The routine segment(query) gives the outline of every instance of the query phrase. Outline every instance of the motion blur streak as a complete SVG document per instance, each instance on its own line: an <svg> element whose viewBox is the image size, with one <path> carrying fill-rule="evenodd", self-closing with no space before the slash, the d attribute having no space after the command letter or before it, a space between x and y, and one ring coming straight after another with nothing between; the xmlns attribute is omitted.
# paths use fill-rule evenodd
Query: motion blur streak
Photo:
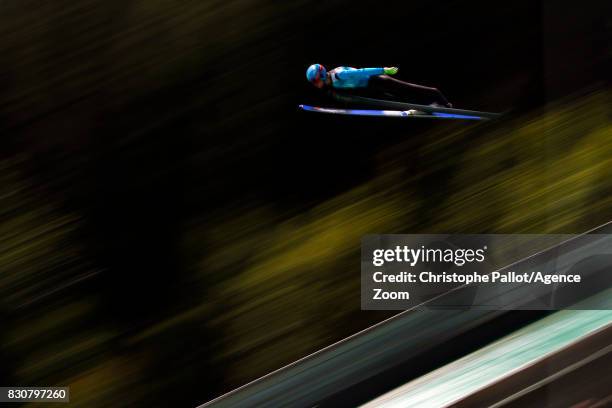
<svg viewBox="0 0 612 408"><path fill-rule="evenodd" d="M559 2L517 1L490 8L490 2L386 2L384 7L355 7L356 2L196 1L65 1L3 0L0 4L0 285L0 381L6 385L70 385L73 407L122 406L194 406L359 330L388 315L359 311L359 244L362 233L424 232L577 233L612 219L612 126L609 113L611 95L600 76L607 47L599 40L603 1L580 7L558 7ZM485 124L390 123L370 118L328 118L300 115L295 106L317 98L302 76L312 58L333 65L398 64L406 78L441 87L459 107L511 112L498 122ZM348 41L310 41L313 30L335 39L353 33ZM566 10L573 10L573 25L564 24ZM462 38L469 46L459 46L448 38Z"/></svg>

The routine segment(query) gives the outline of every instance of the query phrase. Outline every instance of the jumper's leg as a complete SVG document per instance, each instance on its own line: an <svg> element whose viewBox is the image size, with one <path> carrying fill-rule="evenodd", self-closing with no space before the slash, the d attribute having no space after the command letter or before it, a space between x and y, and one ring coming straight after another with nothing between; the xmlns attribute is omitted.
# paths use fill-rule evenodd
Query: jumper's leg
<svg viewBox="0 0 612 408"><path fill-rule="evenodd" d="M386 75L381 75L370 79L369 87L382 92L388 92L394 95L409 98L419 103L424 103L428 104L435 103L448 107L451 107L451 105L444 95L436 88L410 83L396 79Z"/></svg>

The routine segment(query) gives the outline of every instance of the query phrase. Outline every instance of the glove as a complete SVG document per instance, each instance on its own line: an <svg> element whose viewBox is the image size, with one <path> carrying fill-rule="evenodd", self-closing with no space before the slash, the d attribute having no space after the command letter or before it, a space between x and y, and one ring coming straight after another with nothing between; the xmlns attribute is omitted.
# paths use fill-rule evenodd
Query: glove
<svg viewBox="0 0 612 408"><path fill-rule="evenodd" d="M398 68L396 67L384 67L384 74L389 75L393 75L397 73L398 72Z"/></svg>

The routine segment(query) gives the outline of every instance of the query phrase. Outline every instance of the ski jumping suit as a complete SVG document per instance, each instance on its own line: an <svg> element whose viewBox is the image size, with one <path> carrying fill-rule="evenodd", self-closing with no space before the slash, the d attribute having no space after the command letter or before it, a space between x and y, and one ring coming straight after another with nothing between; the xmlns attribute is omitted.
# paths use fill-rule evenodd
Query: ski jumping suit
<svg viewBox="0 0 612 408"><path fill-rule="evenodd" d="M445 106L450 106L449 102L437 88L424 86L401 81L384 74L384 68L363 68L359 69L341 66L330 71L332 86L335 89L352 89L365 88L384 93L389 93L395 96L408 98L415 102L422 103L438 103Z"/></svg>

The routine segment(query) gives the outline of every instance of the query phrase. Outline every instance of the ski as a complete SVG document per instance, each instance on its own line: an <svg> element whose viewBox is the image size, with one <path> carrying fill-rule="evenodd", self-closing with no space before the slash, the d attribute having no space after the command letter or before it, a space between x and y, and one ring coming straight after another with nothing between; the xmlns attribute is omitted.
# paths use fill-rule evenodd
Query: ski
<svg viewBox="0 0 612 408"><path fill-rule="evenodd" d="M415 110L430 113L443 113L453 115L477 116L483 119L494 119L500 117L501 113L486 112L449 108L438 106L424 105L401 102L351 95L343 95L335 91L332 95L337 101L352 103L359 103L371 106L385 108L394 109L403 111L410 110Z"/></svg>
<svg viewBox="0 0 612 408"><path fill-rule="evenodd" d="M299 105L299 108L305 111L332 114L346 115L363 116L393 117L406 118L444 119L482 120L489 119L481 116L441 112L424 112L413 109L403 111L397 110L380 110L358 109L350 109L330 108L318 107L307 105Z"/></svg>

